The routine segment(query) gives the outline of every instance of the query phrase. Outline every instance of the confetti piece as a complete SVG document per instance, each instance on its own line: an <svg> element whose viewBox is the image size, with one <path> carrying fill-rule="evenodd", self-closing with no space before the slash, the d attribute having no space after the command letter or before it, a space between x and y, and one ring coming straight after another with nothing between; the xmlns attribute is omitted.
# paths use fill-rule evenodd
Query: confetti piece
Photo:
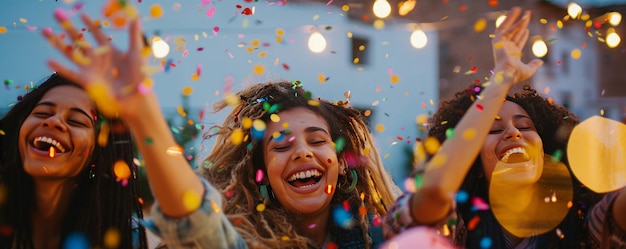
<svg viewBox="0 0 626 249"><path fill-rule="evenodd" d="M187 210L191 211L196 210L201 206L202 200L201 195L192 189L191 189L184 191L182 198L183 204Z"/></svg>
<svg viewBox="0 0 626 249"><path fill-rule="evenodd" d="M390 78L390 82L393 84L397 84L398 83L400 79L398 75L392 75Z"/></svg>
<svg viewBox="0 0 626 249"><path fill-rule="evenodd" d="M50 158L54 158L56 153L55 154L55 149L52 145L49 149L49 156Z"/></svg>
<svg viewBox="0 0 626 249"><path fill-rule="evenodd" d="M163 9L160 5L156 4L155 4L150 7L150 16L155 19L157 19L163 16Z"/></svg>
<svg viewBox="0 0 626 249"><path fill-rule="evenodd" d="M113 169L117 179L122 180L127 179L130 177L131 173L131 171L128 165L125 161L121 160L119 160L115 162L114 167Z"/></svg>
<svg viewBox="0 0 626 249"><path fill-rule="evenodd" d="M103 122L100 127L100 129L97 140L99 146L102 147L106 147L108 141L110 129L110 128L108 124L109 123Z"/></svg>
<svg viewBox="0 0 626 249"><path fill-rule="evenodd" d="M4 34L7 33L7 28L4 26L0 26L0 34Z"/></svg>
<svg viewBox="0 0 626 249"><path fill-rule="evenodd" d="M333 209L333 219L336 224L337 225L344 228L348 228L351 226L352 222L352 215L342 207L340 206L335 206Z"/></svg>
<svg viewBox="0 0 626 249"><path fill-rule="evenodd" d="M238 145L242 143L243 141L244 134L243 130L239 129L234 129L230 137L230 140L233 145Z"/></svg>
<svg viewBox="0 0 626 249"><path fill-rule="evenodd" d="M464 203L469 199L469 195L466 191L462 190L460 190L456 193L455 198L458 203Z"/></svg>
<svg viewBox="0 0 626 249"><path fill-rule="evenodd" d="M258 64L254 66L253 67L253 72L257 75L261 75L265 73L265 68L262 64Z"/></svg>
<svg viewBox="0 0 626 249"><path fill-rule="evenodd" d="M375 127L378 132L383 132L385 129L384 125L380 124L377 124L376 127Z"/></svg>
<svg viewBox="0 0 626 249"><path fill-rule="evenodd" d="M89 241L87 237L83 234L78 232L73 232L67 236L63 244L62 248L67 249L89 249Z"/></svg>
<svg viewBox="0 0 626 249"><path fill-rule="evenodd" d="M424 147L426 151L426 152L432 155L436 153L439 149L440 145L440 143L437 138L432 137L428 137L424 142Z"/></svg>
<svg viewBox="0 0 626 249"><path fill-rule="evenodd" d="M189 86L187 86L183 88L182 92L183 96L188 96L192 94L193 90L193 88Z"/></svg>
<svg viewBox="0 0 626 249"><path fill-rule="evenodd" d="M183 154L183 150L180 146L174 145L176 146L171 146L166 150L166 154L170 156L182 155Z"/></svg>
<svg viewBox="0 0 626 249"><path fill-rule="evenodd" d="M492 239L489 237L483 237L480 242L480 247L483 249L491 248L492 244Z"/></svg>
<svg viewBox="0 0 626 249"><path fill-rule="evenodd" d="M121 240L120 234L119 230L118 230L114 228L110 228L105 232L104 237L104 244L105 248L118 248Z"/></svg>
<svg viewBox="0 0 626 249"><path fill-rule="evenodd" d="M263 212L264 211L266 207L265 204L261 203L256 206L256 210L259 212Z"/></svg>
<svg viewBox="0 0 626 249"><path fill-rule="evenodd" d="M478 33L484 31L487 25L487 21L483 18L482 18L478 20L477 20L474 25L474 31Z"/></svg>
<svg viewBox="0 0 626 249"><path fill-rule="evenodd" d="M476 130L472 128L470 128L464 132L463 133L463 138L467 140L470 140L474 138L476 134Z"/></svg>
<svg viewBox="0 0 626 249"><path fill-rule="evenodd" d="M581 56L581 51L578 49L574 49L573 51L572 49L571 56L574 59L579 59Z"/></svg>

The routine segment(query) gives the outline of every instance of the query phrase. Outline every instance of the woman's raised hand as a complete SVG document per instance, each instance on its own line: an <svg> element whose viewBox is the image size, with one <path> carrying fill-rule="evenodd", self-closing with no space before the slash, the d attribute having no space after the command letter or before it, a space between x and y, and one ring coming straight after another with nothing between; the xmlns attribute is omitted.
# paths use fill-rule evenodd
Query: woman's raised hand
<svg viewBox="0 0 626 249"><path fill-rule="evenodd" d="M494 75L496 83L502 82L503 77L510 78L510 83L515 84L532 77L541 65L543 65L543 61L539 59L533 59L528 64L521 61L523 48L527 41L529 36L529 31L527 27L529 23L531 14L528 10L523 13L520 7L514 7L509 12L506 18L495 31L495 35L492 41L492 46L495 62Z"/></svg>
<svg viewBox="0 0 626 249"><path fill-rule="evenodd" d="M66 38L69 39L69 44L62 39L62 35L56 36L50 28L42 30L43 34L53 46L74 64L77 70L71 68L56 60L51 60L47 63L53 70L72 81L84 87L105 116L115 116L133 112L132 108L134 99L140 97L141 93L150 82L148 74L149 70L147 56L149 52L142 35L138 15L132 14L128 17L130 21L129 34L129 46L128 51L121 51L112 44L109 38L101 29L99 22L95 22L87 14L81 14L81 19L91 33L97 46L93 46L73 24L65 10L57 9L54 14L55 18L64 30ZM134 8L129 5L125 8ZM138 13L131 11L125 13Z"/></svg>

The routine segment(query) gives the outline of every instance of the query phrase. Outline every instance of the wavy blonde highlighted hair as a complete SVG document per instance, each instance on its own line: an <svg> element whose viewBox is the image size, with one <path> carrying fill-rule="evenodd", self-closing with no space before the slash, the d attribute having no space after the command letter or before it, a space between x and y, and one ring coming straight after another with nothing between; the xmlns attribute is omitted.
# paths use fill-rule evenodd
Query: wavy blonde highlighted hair
<svg viewBox="0 0 626 249"><path fill-rule="evenodd" d="M361 229L366 248L371 248L371 239L368 234L369 222L367 215L359 215L359 207L364 206L369 214L383 216L392 204L400 190L393 182L384 167L371 135L361 113L356 110L346 106L341 101L339 104L319 99L311 99L310 94L303 89L299 82L280 81L253 85L236 94L241 100L226 118L222 125L213 127L212 132L205 135L205 138L216 138L216 142L210 154L205 160L204 167L200 167L200 173L225 194L224 212L251 248L300 248L315 247L311 240L297 233L293 225L297 215L290 212L277 201L264 199L259 192L259 184L254 180L258 169L265 171L262 144L252 138L250 131L243 128L242 122L245 118L258 119L268 122L270 114L296 107L308 108L324 118L329 125L332 139L337 142L341 137L345 143L344 149L338 152L338 159L345 160L349 166L357 172L357 185L351 192L341 191L352 182L352 174L341 175L331 205L340 205L347 201L354 212L357 226ZM251 138L238 145L232 144L230 138L235 129L242 129ZM215 111L220 111L228 106L224 100L214 104ZM255 207L262 202L267 206L264 211L258 212ZM329 229L333 229L332 220L329 224ZM351 165L356 161L358 165Z"/></svg>

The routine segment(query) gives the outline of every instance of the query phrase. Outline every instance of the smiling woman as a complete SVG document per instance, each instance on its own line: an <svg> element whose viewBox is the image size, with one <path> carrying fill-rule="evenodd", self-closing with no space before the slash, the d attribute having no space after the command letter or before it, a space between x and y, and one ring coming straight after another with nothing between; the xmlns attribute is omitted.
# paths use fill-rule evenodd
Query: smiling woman
<svg viewBox="0 0 626 249"><path fill-rule="evenodd" d="M4 232L0 235L0 248L58 248L74 245L93 247L146 248L144 229L138 227L138 220L142 215L138 198L140 194L135 176L119 181L113 174L112 165L122 162L134 176L137 169L133 162L133 150L129 133L123 130L115 133L103 133L99 136L101 141L97 143L97 134L102 131L102 126L119 124L119 120L102 120L93 102L81 87L54 73L40 85L33 89L0 120L0 129L3 133L0 137L0 185L6 198L1 204L1 221ZM112 235L118 240L111 242L104 238Z"/></svg>

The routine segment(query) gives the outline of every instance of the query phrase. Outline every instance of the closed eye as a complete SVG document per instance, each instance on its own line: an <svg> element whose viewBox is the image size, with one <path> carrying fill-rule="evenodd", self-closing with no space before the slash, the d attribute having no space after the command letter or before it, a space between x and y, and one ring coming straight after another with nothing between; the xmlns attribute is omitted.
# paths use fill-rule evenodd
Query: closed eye
<svg viewBox="0 0 626 249"><path fill-rule="evenodd" d="M489 134L499 134L503 132L503 130L491 130L490 129Z"/></svg>

